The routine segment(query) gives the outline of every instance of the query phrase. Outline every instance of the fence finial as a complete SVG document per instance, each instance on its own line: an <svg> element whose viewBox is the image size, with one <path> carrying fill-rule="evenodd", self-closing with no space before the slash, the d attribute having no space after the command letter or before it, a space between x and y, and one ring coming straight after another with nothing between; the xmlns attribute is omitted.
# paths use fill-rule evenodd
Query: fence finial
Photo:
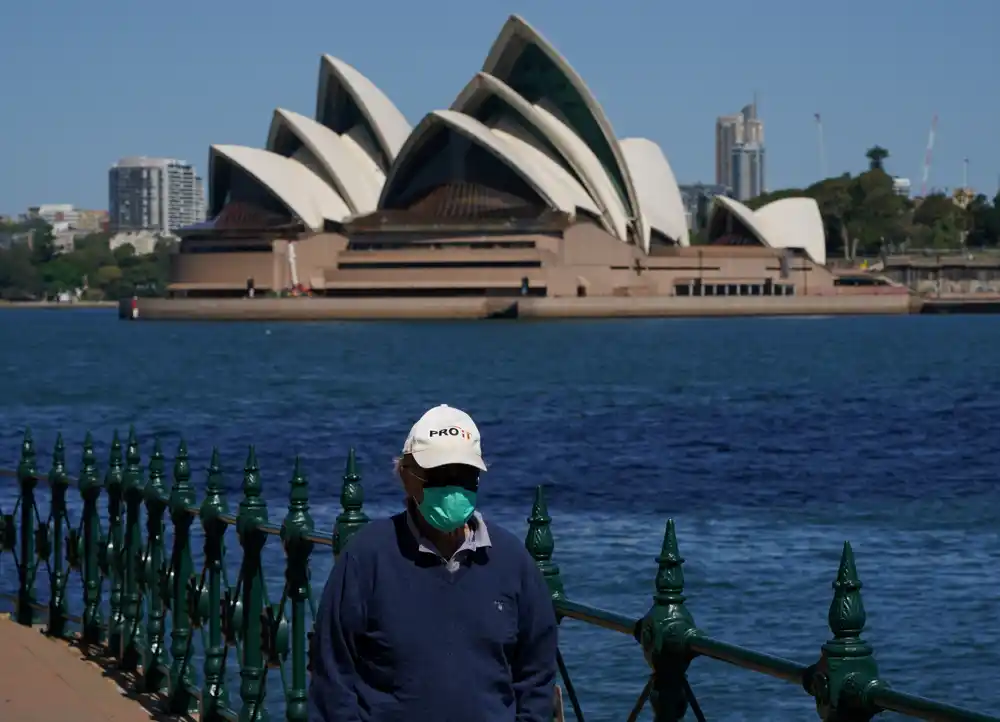
<svg viewBox="0 0 1000 722"><path fill-rule="evenodd" d="M101 586L100 549L104 542L102 538L100 513L98 509L98 502L102 488L102 483L97 470L97 464L92 435L88 431L84 441L78 485L84 502L83 515L83 582L84 590L83 641L93 644L100 642L103 636L103 615L101 605Z"/></svg>
<svg viewBox="0 0 1000 722"><path fill-rule="evenodd" d="M352 446L349 452L344 474L340 498L343 512L337 517L333 534L333 553L337 557L344 548L351 537L365 525L369 520L363 509L364 491L357 465L355 451Z"/></svg>
<svg viewBox="0 0 1000 722"><path fill-rule="evenodd" d="M684 560L679 551L674 520L668 518L660 554L656 558L658 566L652 607L640 624L637 631L647 661L655 672L650 698L657 722L673 722L684 717L688 704L685 689L685 676L691 657L688 645L690 637L697 633L693 618L685 605L683 565Z"/></svg>
<svg viewBox="0 0 1000 722"><path fill-rule="evenodd" d="M830 711L834 711L833 717L841 718L835 711L850 710L852 720L870 719L877 711L866 696L877 683L878 671L872 647L861 638L867 620L861 593L862 584L857 573L853 551L850 543L845 541L836 578L833 583L834 595L828 612L828 623L833 636L822 648L822 657L812 678L812 690L815 697L818 711L830 718Z"/></svg>
<svg viewBox="0 0 1000 722"><path fill-rule="evenodd" d="M527 520L528 528L525 540L525 545L546 582L554 600L564 598L565 594L559 568L552 560L554 549L554 540L551 530L551 518L548 512L543 486L537 485L531 513Z"/></svg>

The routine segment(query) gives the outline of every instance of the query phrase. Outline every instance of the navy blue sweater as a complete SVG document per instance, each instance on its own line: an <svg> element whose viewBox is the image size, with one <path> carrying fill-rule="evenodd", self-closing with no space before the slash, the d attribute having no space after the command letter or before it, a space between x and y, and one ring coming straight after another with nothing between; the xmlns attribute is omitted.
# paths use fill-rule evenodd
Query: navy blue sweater
<svg viewBox="0 0 1000 722"><path fill-rule="evenodd" d="M489 525L490 546L475 550L457 571L451 571L437 558L420 550L402 514L370 523L352 539L336 563L325 588L315 624L313 667L309 691L309 722L552 722L558 627L549 590L522 543L508 531Z"/></svg>

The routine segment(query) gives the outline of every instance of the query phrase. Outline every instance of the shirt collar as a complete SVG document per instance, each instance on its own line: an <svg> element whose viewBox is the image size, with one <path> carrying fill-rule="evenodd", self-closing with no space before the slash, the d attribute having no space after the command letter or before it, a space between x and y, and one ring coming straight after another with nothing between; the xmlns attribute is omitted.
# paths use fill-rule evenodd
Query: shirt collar
<svg viewBox="0 0 1000 722"><path fill-rule="evenodd" d="M486 523L481 514L476 510L468 522L469 532L461 546L455 551L455 557L461 553L474 551L480 548L491 547L491 541ZM416 523L413 512L408 502L405 516L408 529L418 544L418 550L422 552L432 554L443 558L443 556L433 543L421 533Z"/></svg>

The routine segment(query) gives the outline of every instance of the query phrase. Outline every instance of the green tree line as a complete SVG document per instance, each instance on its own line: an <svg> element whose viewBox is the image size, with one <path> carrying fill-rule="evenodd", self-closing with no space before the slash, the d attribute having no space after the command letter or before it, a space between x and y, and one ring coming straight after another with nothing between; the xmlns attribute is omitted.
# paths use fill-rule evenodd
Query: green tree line
<svg viewBox="0 0 1000 722"><path fill-rule="evenodd" d="M852 258L856 256L906 252L920 249L993 248L1000 246L1000 192L991 199L983 194L975 195L963 206L944 193L936 192L919 199L911 199L895 192L892 178L884 168L890 153L880 145L867 150L868 170L854 176L848 174L822 180L804 189L786 189L765 194L748 202L750 208L755 209L781 198L803 196L814 198L818 203L825 227L828 255Z"/></svg>
<svg viewBox="0 0 1000 722"><path fill-rule="evenodd" d="M138 255L130 243L111 250L109 233L94 233L76 240L72 251L57 253L51 226L41 220L32 220L22 223L0 224L0 236L8 241L0 249L0 300L40 300L54 298L65 292L73 293L80 289L84 300L115 300L136 294L146 296L163 294L168 282L172 242L161 238L152 254ZM24 240L29 233L32 239L30 244Z"/></svg>

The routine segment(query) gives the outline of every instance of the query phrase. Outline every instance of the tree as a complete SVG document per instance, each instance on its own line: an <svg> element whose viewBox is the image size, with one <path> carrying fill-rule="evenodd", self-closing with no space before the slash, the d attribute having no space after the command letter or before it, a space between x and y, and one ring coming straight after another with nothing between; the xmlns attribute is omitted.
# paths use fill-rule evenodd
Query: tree
<svg viewBox="0 0 1000 722"><path fill-rule="evenodd" d="M889 151L880 146L876 145L871 148L865 153L869 161L869 166L870 170L884 170L884 162L889 156Z"/></svg>
<svg viewBox="0 0 1000 722"><path fill-rule="evenodd" d="M41 220L0 226L0 235L10 247L0 250L0 299L23 300L54 297L62 293L86 289L87 298L112 300L130 296L136 292L146 295L162 295L169 280L170 258L175 250L174 241L160 238L153 253L137 256L134 248L128 243L111 251L109 233L95 233L77 239L71 252L58 253L53 242L52 229Z"/></svg>
<svg viewBox="0 0 1000 722"><path fill-rule="evenodd" d="M816 200L823 220L829 256L841 255L852 260L857 254L870 255L898 252L908 248L959 248L964 241L968 248L1000 247L1000 194L991 200L983 195L976 196L965 209L945 194L934 194L913 201L897 193L892 178L884 170L885 161L889 156L889 151L879 145L868 149L869 169L856 176L846 175L822 180L805 189L779 189L746 202L752 210L786 197L810 197Z"/></svg>

